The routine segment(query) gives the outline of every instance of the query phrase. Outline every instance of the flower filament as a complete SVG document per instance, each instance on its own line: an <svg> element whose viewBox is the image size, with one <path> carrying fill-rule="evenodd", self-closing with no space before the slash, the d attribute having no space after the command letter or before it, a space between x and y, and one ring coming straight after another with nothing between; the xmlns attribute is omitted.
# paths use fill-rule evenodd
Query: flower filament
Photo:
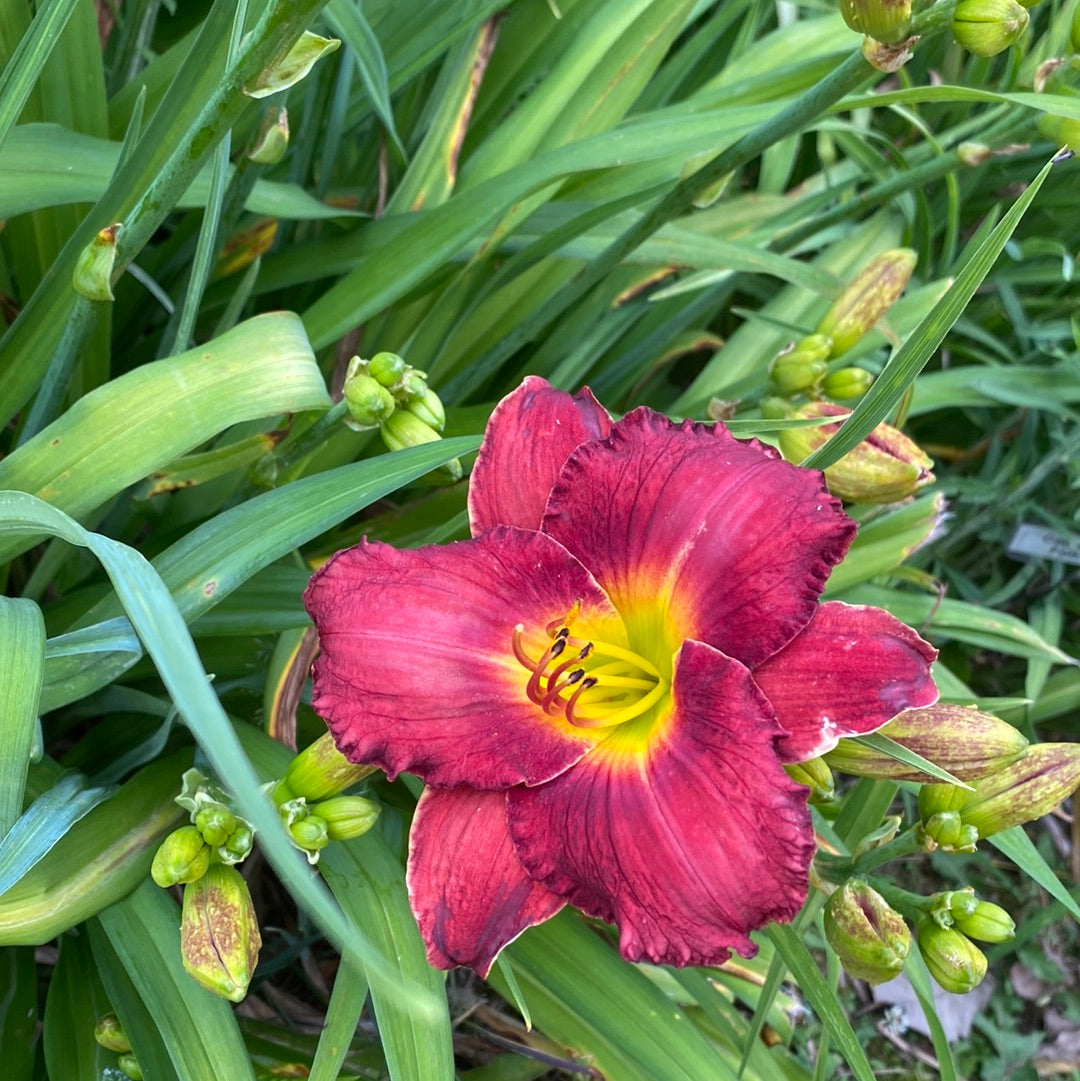
<svg viewBox="0 0 1080 1081"><path fill-rule="evenodd" d="M583 728L613 727L643 715L669 692L670 685L656 666L643 656L616 644L598 639L588 640L573 635L569 627L577 611L577 605L564 620L549 624L545 631L551 636L550 646L537 658L530 656L524 645L524 625L518 624L514 629L512 645L516 659L530 673L526 686L527 697L549 714L562 713L571 725Z"/></svg>

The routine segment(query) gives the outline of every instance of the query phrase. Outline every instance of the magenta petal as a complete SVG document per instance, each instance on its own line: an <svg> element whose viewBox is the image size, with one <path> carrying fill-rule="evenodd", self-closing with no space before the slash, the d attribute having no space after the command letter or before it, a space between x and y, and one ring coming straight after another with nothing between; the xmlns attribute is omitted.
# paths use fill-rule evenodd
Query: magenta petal
<svg viewBox="0 0 1080 1081"><path fill-rule="evenodd" d="M641 733L617 731L564 774L539 787L508 792L509 828L522 863L530 875L587 913L618 924L623 957L678 965L723 963L732 948L749 957L757 949L747 934L771 921L789 919L800 909L808 888L807 873L815 848L804 789L790 781L774 749L780 730L745 667L704 644L689 641L683 645L674 682L675 707L641 746Z"/></svg>
<svg viewBox="0 0 1080 1081"><path fill-rule="evenodd" d="M497 525L509 525L538 530L552 484L570 453L582 442L606 437L611 429L611 418L586 387L574 396L554 388L542 378L531 376L498 404L491 417L471 476L468 501L473 536Z"/></svg>
<svg viewBox="0 0 1080 1081"><path fill-rule="evenodd" d="M512 643L516 624L541 627L562 617L580 600L583 613L617 619L606 597L586 570L549 536L512 529L496 529L477 539L439 547L402 551L368 540L335 556L313 578L303 598L319 632L322 653L314 667L313 707L324 717L339 747L351 760L379 765L391 776L408 769L434 785L499 788L545 781L575 762L600 736L571 726L561 715L550 716L527 698L528 670L514 658Z"/></svg>
<svg viewBox="0 0 1080 1081"><path fill-rule="evenodd" d="M407 879L410 900L432 965L445 969L460 965L471 967L481 976L486 976L498 952L527 928L553 916L566 902L527 876L517 857L508 832L505 792L483 792L468 788L436 789L428 787L421 796L411 828Z"/></svg>
<svg viewBox="0 0 1080 1081"><path fill-rule="evenodd" d="M831 602L820 605L808 627L787 646L752 672L755 681L769 699L788 734L780 743L780 754L786 762L804 761L832 749L841 737L874 732L903 709L931 705L939 698L929 670L937 651L911 629L882 609Z"/></svg>
<svg viewBox="0 0 1080 1081"><path fill-rule="evenodd" d="M758 443L737 441L722 425L677 424L647 409L636 409L616 424L609 440L582 444L569 458L553 488L542 527L582 560L628 620L646 599L667 598L671 623L678 637L701 640L752 667L782 647L809 621L830 569L843 557L856 527L826 490L821 473L795 468Z"/></svg>

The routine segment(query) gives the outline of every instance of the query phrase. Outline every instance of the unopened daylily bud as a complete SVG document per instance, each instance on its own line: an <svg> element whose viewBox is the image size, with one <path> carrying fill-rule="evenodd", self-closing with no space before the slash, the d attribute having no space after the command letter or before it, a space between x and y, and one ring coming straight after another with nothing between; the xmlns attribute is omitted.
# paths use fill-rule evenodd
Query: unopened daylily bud
<svg viewBox="0 0 1080 1081"><path fill-rule="evenodd" d="M327 732L314 741L292 760L283 780L284 786L280 800L275 789L275 799L278 803L301 796L311 803L337 795L374 772L374 767L351 762L337 747L331 735Z"/></svg>
<svg viewBox="0 0 1080 1081"><path fill-rule="evenodd" d="M785 769L792 780L811 789L811 802L828 802L835 797L835 785L831 770L823 758L817 757L798 763L785 765Z"/></svg>
<svg viewBox="0 0 1080 1081"><path fill-rule="evenodd" d="M991 57L1003 51L1018 41L1028 25L1029 17L1027 10L1016 0L961 0L954 12L952 23L953 34L959 44L977 56Z"/></svg>
<svg viewBox="0 0 1080 1081"><path fill-rule="evenodd" d="M395 389L395 396L397 400L407 407L424 398L428 391L427 378L425 372L409 367L402 375L399 387Z"/></svg>
<svg viewBox="0 0 1080 1081"><path fill-rule="evenodd" d="M384 442L389 450L394 451L438 441L441 437L436 431L411 412L403 410L397 410L381 424L380 431Z"/></svg>
<svg viewBox="0 0 1080 1081"><path fill-rule="evenodd" d="M309 858L325 847L330 840L326 821L314 814L309 814L292 822L288 825L289 835L297 847L309 854Z"/></svg>
<svg viewBox="0 0 1080 1081"><path fill-rule="evenodd" d="M991 902L978 901L972 914L956 917L954 925L957 930L971 938L984 942L994 944L1010 941L1015 937L1015 922L1005 909Z"/></svg>
<svg viewBox="0 0 1080 1081"><path fill-rule="evenodd" d="M350 418L352 422L350 426L357 430L371 429L379 426L393 414L396 404L392 394L369 375L358 373L347 379L343 386L343 396L348 408Z"/></svg>
<svg viewBox="0 0 1080 1081"><path fill-rule="evenodd" d="M115 1014L110 1013L102 1016L97 1021L94 1028L94 1038L97 1043L108 1050L120 1053L128 1052L132 1049L130 1042L127 1038L119 1020Z"/></svg>
<svg viewBox="0 0 1080 1081"><path fill-rule="evenodd" d="M218 854L222 861L228 864L233 864L241 862L250 854L253 844L253 831L245 825L237 827L227 839L224 844L218 847Z"/></svg>
<svg viewBox="0 0 1080 1081"><path fill-rule="evenodd" d="M978 833L974 828L963 823L960 813L956 811L943 811L931 815L919 823L918 828L921 842L926 850L931 851L938 847L954 852L974 852L978 839Z"/></svg>
<svg viewBox="0 0 1080 1081"><path fill-rule="evenodd" d="M220 804L209 804L197 811L195 815L194 824L207 844L213 847L225 844L229 837L236 829L238 824L235 815L226 807Z"/></svg>
<svg viewBox="0 0 1080 1081"><path fill-rule="evenodd" d="M1027 748L1027 741L1013 726L973 707L939 704L931 707L904 710L878 732L948 771L960 780L967 782L990 774L1022 756ZM826 759L833 768L853 775L919 782L929 780L928 775L851 739L842 739L834 750L827 753Z"/></svg>
<svg viewBox="0 0 1080 1081"><path fill-rule="evenodd" d="M770 373L773 382L782 394L794 394L811 387L817 383L827 370L826 359L829 355L832 345L831 340L822 335L811 335L777 355L771 364Z"/></svg>
<svg viewBox="0 0 1080 1081"><path fill-rule="evenodd" d="M917 261L917 254L912 249L898 248L879 254L859 272L828 311L816 330L833 340L831 356L837 357L846 353L867 333L873 328L900 296L907 284Z"/></svg>
<svg viewBox="0 0 1080 1081"><path fill-rule="evenodd" d="M185 887L181 923L181 955L184 968L205 988L234 1002L239 1002L245 995L258 959L261 937L247 884L235 867L215 863L202 879Z"/></svg>
<svg viewBox="0 0 1080 1081"><path fill-rule="evenodd" d="M78 256L72 276L72 286L79 295L91 300L102 301L111 301L115 299L111 288L111 277L115 265L117 250L117 238L122 229L122 223L114 223L99 231L93 239Z"/></svg>
<svg viewBox="0 0 1080 1081"><path fill-rule="evenodd" d="M127 1052L119 1056L117 1064L120 1070L132 1081L143 1081L144 1076L141 1068L133 1053Z"/></svg>
<svg viewBox="0 0 1080 1081"><path fill-rule="evenodd" d="M422 421L437 432L441 433L445 426L445 413L443 405L437 394L425 384L424 392L417 398L409 402L406 407L407 411L418 417Z"/></svg>
<svg viewBox="0 0 1080 1081"><path fill-rule="evenodd" d="M840 9L845 22L853 30L885 43L895 43L907 37L911 22L911 0L841 0Z"/></svg>
<svg viewBox="0 0 1080 1081"><path fill-rule="evenodd" d="M380 805L371 800L357 796L340 796L315 804L312 808L313 813L325 823L326 831L330 840L345 840L360 836L369 831L376 821L380 812Z"/></svg>
<svg viewBox="0 0 1080 1081"><path fill-rule="evenodd" d="M953 928L944 928L930 918L920 921L917 932L917 940L920 951L934 980L946 991L956 994L965 994L974 989L984 978L987 968L987 960L984 954L962 933Z"/></svg>
<svg viewBox="0 0 1080 1081"><path fill-rule="evenodd" d="M409 367L401 356L391 352L383 351L374 355L367 363L367 372L384 387L388 389L392 388L396 385Z"/></svg>
<svg viewBox="0 0 1080 1081"><path fill-rule="evenodd" d="M931 469L933 462L915 443L895 428L884 423L877 426L868 437L824 471L829 490L840 498L851 502L878 503L894 502L911 495L935 479ZM817 427L784 429L779 434L780 449L787 460L798 463L823 444L838 430L838 424L825 424ZM793 418L811 418L846 415L849 411L840 406L824 402L810 402L791 412Z"/></svg>
<svg viewBox="0 0 1080 1081"><path fill-rule="evenodd" d="M1036 127L1040 134L1058 146L1065 146L1075 152L1080 152L1080 120L1070 117L1043 113L1036 119Z"/></svg>
<svg viewBox="0 0 1080 1081"><path fill-rule="evenodd" d="M965 825L972 827L984 838L1041 817L1054 809L1080 786L1080 743L1043 743L1029 748L1025 756L1002 769L973 783L974 791L966 794L960 810Z"/></svg>
<svg viewBox="0 0 1080 1081"><path fill-rule="evenodd" d="M863 396L873 383L874 379L873 375L865 369L853 366L838 369L826 375L822 383L822 392L826 397L843 400L853 399Z"/></svg>
<svg viewBox="0 0 1080 1081"><path fill-rule="evenodd" d="M288 148L289 136L288 114L286 108L281 107L277 109L272 109L266 114L259 132L247 155L252 162L259 164L275 164L282 160Z"/></svg>
<svg viewBox="0 0 1080 1081"><path fill-rule="evenodd" d="M964 803L967 792L962 788L956 785L945 783L928 783L921 786L918 796L918 808L921 819L926 820L936 814L959 812Z"/></svg>
<svg viewBox="0 0 1080 1081"><path fill-rule="evenodd" d="M942 926L953 926L957 920L972 916L979 904L972 887L966 887L960 890L952 891L937 895L943 910L948 917Z"/></svg>
<svg viewBox="0 0 1080 1081"><path fill-rule="evenodd" d="M156 883L163 888L182 883L189 883L197 880L205 874L210 864L210 849L199 830L190 825L179 828L168 835L158 848L151 866L151 876Z"/></svg>
<svg viewBox="0 0 1080 1081"><path fill-rule="evenodd" d="M824 928L826 938L849 974L875 984L890 980L900 974L911 945L911 934L903 918L864 880L852 879L831 894L824 912Z"/></svg>

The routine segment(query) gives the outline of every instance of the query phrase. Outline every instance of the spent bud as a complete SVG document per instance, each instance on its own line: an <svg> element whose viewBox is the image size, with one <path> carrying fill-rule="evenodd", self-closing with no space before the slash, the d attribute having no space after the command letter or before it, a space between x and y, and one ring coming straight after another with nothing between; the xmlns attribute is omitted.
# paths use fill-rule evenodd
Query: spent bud
<svg viewBox="0 0 1080 1081"><path fill-rule="evenodd" d="M934 481L931 459L909 438L891 425L878 424L868 437L824 471L830 491L840 498L851 502L888 503L903 499ZM818 427L784 429L779 434L780 449L787 460L798 463L823 444L839 429L839 424L824 424ZM805 419L847 415L848 409L827 402L809 402L790 413L791 418Z"/></svg>
<svg viewBox="0 0 1080 1081"><path fill-rule="evenodd" d="M282 160L288 148L289 136L288 114L285 107L268 110L253 144L246 154L252 162L259 164L275 164Z"/></svg>
<svg viewBox="0 0 1080 1081"><path fill-rule="evenodd" d="M202 879L185 887L181 923L181 951L183 966L203 987L233 1002L238 1002L244 998L257 962L261 939L255 914L246 882L235 867L214 863Z"/></svg>
<svg viewBox="0 0 1080 1081"><path fill-rule="evenodd" d="M824 927L826 938L849 974L875 984L888 981L900 974L911 945L911 934L903 918L863 879L851 879L830 895L824 914Z"/></svg>
<svg viewBox="0 0 1080 1081"><path fill-rule="evenodd" d="M115 1014L108 1013L98 1019L94 1028L94 1039L101 1046L109 1050L119 1053L130 1052L131 1045L124 1032L120 1022Z"/></svg>
<svg viewBox="0 0 1080 1081"><path fill-rule="evenodd" d="M111 278L117 255L118 236L123 227L122 223L114 223L100 230L78 256L72 276L72 286L80 296L97 301L111 301L115 299L111 288Z"/></svg>

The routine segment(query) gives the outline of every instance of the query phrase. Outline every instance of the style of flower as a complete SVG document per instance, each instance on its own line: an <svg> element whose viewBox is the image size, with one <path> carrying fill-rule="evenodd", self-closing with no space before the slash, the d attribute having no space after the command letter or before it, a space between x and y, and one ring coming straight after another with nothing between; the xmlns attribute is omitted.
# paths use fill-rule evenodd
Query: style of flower
<svg viewBox="0 0 1080 1081"><path fill-rule="evenodd" d="M395 775L408 770L427 783L410 830L409 897L434 966L468 965L484 976L503 946L568 903L617 927L624 957L670 964L720 964L735 951L752 956L751 930L795 916L804 901L815 844L804 788L791 781L782 766L821 754L845 736L874 731L903 709L935 702L930 645L883 610L818 600L829 573L849 547L855 527L816 473L787 464L770 447L737 440L721 424L676 423L643 407L614 422L587 389L572 396L530 376L494 410L472 475L469 500L472 540L405 551L371 540L338 554L314 575L304 600L321 636L312 700L345 755Z"/></svg>

